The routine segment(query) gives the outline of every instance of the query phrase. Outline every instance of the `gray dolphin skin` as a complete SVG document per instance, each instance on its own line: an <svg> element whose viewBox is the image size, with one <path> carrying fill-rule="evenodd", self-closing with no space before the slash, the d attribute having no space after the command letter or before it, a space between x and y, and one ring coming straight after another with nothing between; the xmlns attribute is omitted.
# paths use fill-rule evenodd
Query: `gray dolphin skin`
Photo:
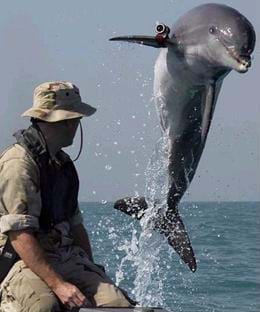
<svg viewBox="0 0 260 312"><path fill-rule="evenodd" d="M203 151L217 100L223 80L232 69L240 73L246 73L251 65L251 57L255 44L255 32L253 26L243 15L233 8L224 5L211 3L196 7L189 11L176 22L171 29L162 23L156 26L157 36L124 36L111 38L112 41L127 41L157 48L162 48L155 64L154 79L154 97L162 131L167 136L168 172L169 188L167 198L167 212L159 218L155 225L167 238L169 243L193 272L197 270L196 259L187 233L178 211L178 204L193 178ZM140 219L140 212L144 214L147 207L145 198L128 198L119 199L115 204L115 208Z"/></svg>

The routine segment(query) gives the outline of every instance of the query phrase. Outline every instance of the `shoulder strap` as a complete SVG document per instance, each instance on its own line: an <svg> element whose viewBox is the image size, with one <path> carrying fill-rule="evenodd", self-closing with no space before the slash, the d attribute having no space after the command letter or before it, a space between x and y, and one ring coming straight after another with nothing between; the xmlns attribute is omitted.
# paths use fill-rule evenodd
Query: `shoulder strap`
<svg viewBox="0 0 260 312"><path fill-rule="evenodd" d="M41 137L40 136L38 131L32 126L25 130L21 130L17 131L14 135L17 141L17 144L21 145L37 164L40 168L41 167L41 163L43 159L49 159L49 154Z"/></svg>

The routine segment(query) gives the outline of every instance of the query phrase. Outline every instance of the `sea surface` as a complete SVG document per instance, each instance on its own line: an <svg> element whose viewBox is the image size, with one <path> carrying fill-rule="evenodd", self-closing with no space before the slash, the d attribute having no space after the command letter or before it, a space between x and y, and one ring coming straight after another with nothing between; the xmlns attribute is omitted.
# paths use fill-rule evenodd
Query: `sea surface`
<svg viewBox="0 0 260 312"><path fill-rule="evenodd" d="M143 306L160 306L175 312L221 312L225 311L248 312L260 312L260 203L252 202L212 202L182 203L179 208L192 242L197 258L198 268L195 273L190 272L187 266L183 264L161 235L153 231L144 243L140 237L141 228L139 222L113 208L113 203L84 203L80 204L93 247L95 261L105 266L108 275L121 287L128 291L129 295L138 300Z"/></svg>

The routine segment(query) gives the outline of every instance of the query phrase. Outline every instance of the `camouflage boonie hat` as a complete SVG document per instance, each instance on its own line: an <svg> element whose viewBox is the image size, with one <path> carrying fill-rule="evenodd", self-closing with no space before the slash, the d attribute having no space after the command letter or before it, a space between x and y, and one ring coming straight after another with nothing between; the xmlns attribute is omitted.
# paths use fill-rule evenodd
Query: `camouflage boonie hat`
<svg viewBox="0 0 260 312"><path fill-rule="evenodd" d="M42 120L48 122L55 122L68 119L72 119L82 117L89 116L95 113L96 110L97 109L87 104L82 102L79 90L75 85L70 82L60 81L56 81L52 82L46 82L42 84L35 88L34 93L33 106L22 114L23 117L30 117Z"/></svg>

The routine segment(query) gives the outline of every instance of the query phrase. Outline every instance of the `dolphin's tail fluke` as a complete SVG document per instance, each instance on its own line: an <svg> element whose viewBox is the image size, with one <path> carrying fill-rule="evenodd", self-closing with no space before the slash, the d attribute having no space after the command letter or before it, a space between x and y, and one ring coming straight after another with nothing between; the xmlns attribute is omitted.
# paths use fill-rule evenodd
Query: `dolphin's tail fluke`
<svg viewBox="0 0 260 312"><path fill-rule="evenodd" d="M114 205L114 208L123 212L133 217L138 220L140 220L143 216L145 212L145 211L148 207L147 203L144 197L125 197L125 198L117 200Z"/></svg>
<svg viewBox="0 0 260 312"><path fill-rule="evenodd" d="M158 216L155 223L155 228L165 235L169 243L179 255L182 260L187 264L192 272L195 272L197 267L194 252L191 245L189 237L187 233L184 225L181 218L177 212L175 214L163 216ZM123 212L139 220L143 217L145 211L148 207L147 203L144 197L140 197L136 198L127 197L119 200L114 204L114 208Z"/></svg>
<svg viewBox="0 0 260 312"><path fill-rule="evenodd" d="M182 260L187 264L192 272L195 272L197 268L196 261L194 253L188 234L186 230L183 221L178 213L169 217L163 217L158 227L161 233L165 235L169 243L179 255Z"/></svg>

